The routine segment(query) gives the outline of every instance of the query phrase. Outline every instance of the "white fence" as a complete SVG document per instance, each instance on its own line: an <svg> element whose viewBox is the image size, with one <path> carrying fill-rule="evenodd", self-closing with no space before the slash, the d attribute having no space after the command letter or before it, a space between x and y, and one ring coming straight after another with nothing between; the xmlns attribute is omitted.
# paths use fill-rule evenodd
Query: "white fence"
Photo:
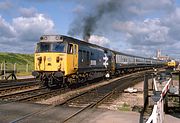
<svg viewBox="0 0 180 123"><path fill-rule="evenodd" d="M146 123L152 123L150 122L157 123L163 123L164 119L164 103L163 99L170 87L172 81L171 77L167 82L165 86L164 87L161 92L159 101L156 101L158 102L154 105L153 110L151 115L147 121ZM157 83L155 79L154 78L154 82L155 90L158 91L157 88L156 82Z"/></svg>
<svg viewBox="0 0 180 123"><path fill-rule="evenodd" d="M28 64L24 64L10 63L0 63L0 70L5 72L8 71L23 72L31 72L32 70L32 66L31 66Z"/></svg>

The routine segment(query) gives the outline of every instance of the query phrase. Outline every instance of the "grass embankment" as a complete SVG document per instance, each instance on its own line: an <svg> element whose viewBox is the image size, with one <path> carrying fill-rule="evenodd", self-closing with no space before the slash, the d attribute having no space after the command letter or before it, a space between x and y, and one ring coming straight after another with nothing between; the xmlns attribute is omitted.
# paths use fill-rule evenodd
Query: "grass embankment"
<svg viewBox="0 0 180 123"><path fill-rule="evenodd" d="M15 62L16 64L16 68L18 73L16 74L21 75L21 74L24 75L30 75L32 70L33 70L34 66L33 68L34 64L34 55L32 54L27 54L11 53L0 53L0 63L6 63L6 67L10 69L13 69ZM28 73L27 70L27 65L28 67Z"/></svg>

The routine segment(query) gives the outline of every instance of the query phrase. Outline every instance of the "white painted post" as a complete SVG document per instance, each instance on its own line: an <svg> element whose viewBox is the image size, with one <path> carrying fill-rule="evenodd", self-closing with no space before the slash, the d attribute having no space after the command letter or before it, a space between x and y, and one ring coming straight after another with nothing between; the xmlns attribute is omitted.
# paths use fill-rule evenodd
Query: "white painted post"
<svg viewBox="0 0 180 123"><path fill-rule="evenodd" d="M16 70L16 63L14 63L14 73Z"/></svg>
<svg viewBox="0 0 180 123"><path fill-rule="evenodd" d="M158 108L156 104L153 109L153 114L152 112L153 120L152 118L153 123L157 123L157 117L158 113L157 115L157 110Z"/></svg>
<svg viewBox="0 0 180 123"><path fill-rule="evenodd" d="M1 72L3 69L3 63L1 63Z"/></svg>
<svg viewBox="0 0 180 123"><path fill-rule="evenodd" d="M26 72L28 72L28 64L26 64Z"/></svg>
<svg viewBox="0 0 180 123"><path fill-rule="evenodd" d="M156 83L157 83L154 77L153 81L155 89L155 91L158 91Z"/></svg>
<svg viewBox="0 0 180 123"><path fill-rule="evenodd" d="M3 71L3 63L1 63L1 75ZM1 76L1 79L3 79L3 76Z"/></svg>
<svg viewBox="0 0 180 123"><path fill-rule="evenodd" d="M6 62L4 62L4 69L3 74L4 72L3 79L5 79L6 69Z"/></svg>

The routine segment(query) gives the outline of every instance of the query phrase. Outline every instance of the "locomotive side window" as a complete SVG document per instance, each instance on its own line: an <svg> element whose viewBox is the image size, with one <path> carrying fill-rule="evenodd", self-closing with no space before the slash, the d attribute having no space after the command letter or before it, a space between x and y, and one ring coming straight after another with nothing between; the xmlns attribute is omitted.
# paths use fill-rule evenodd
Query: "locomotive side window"
<svg viewBox="0 0 180 123"><path fill-rule="evenodd" d="M83 62L82 50L79 50L79 58L80 62Z"/></svg>
<svg viewBox="0 0 180 123"><path fill-rule="evenodd" d="M87 61L89 61L89 51L87 51Z"/></svg>
<svg viewBox="0 0 180 123"><path fill-rule="evenodd" d="M71 54L73 53L73 44L68 44L68 53Z"/></svg>
<svg viewBox="0 0 180 123"><path fill-rule="evenodd" d="M90 62L90 58L89 51L87 51L87 64L88 66Z"/></svg>
<svg viewBox="0 0 180 123"><path fill-rule="evenodd" d="M83 58L86 63L87 60L87 54L85 50L83 50Z"/></svg>

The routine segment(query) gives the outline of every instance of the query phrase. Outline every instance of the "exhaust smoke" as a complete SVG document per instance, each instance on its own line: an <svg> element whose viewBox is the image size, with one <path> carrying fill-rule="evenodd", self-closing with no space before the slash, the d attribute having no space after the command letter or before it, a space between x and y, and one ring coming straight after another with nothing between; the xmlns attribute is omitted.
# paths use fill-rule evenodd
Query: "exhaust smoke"
<svg viewBox="0 0 180 123"><path fill-rule="evenodd" d="M68 32L68 34L72 36L76 33L77 35L82 36L83 39L88 42L88 41L90 37L98 27L97 22L98 22L103 18L101 17L106 17L106 15L111 13L116 12L117 9L120 8L122 1L121 2L117 0L107 0L103 1L104 0L97 2L95 5L95 9L92 8L90 14L85 14L82 18L81 16L77 16L77 17L72 23L70 28Z"/></svg>

